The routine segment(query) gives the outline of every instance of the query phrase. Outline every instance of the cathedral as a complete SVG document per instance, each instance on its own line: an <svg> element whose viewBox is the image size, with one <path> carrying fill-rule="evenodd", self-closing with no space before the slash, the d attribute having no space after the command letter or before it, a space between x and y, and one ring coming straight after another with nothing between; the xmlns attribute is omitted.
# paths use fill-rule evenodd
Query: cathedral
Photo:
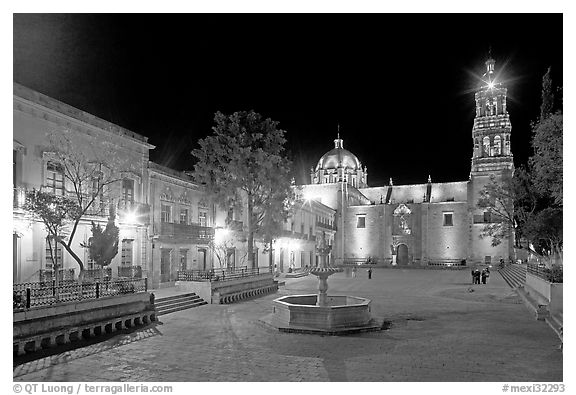
<svg viewBox="0 0 576 395"><path fill-rule="evenodd" d="M514 257L513 232L497 246L492 246L490 237L480 238L483 227L495 221L488 212L477 208L479 194L493 175L498 182L505 182L511 178L514 170L513 159L510 143L511 125L506 106L507 89L495 77L495 61L491 58L486 61L486 72L483 77L483 84L475 93L476 110L472 133L473 152L469 180L434 184L429 176L427 183L412 185L393 185L392 179L388 185L368 187L368 170L354 154L344 148L344 143L340 136L334 140L334 147L322 156L310 173L310 183L300 188L305 199L318 201L336 210L337 214L332 258L336 264L367 262L400 265L472 265L480 263L490 264Z"/></svg>

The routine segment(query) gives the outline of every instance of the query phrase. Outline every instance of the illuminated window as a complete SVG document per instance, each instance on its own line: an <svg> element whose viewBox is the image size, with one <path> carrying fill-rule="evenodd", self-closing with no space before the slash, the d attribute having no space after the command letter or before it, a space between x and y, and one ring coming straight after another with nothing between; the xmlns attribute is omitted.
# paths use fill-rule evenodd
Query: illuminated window
<svg viewBox="0 0 576 395"><path fill-rule="evenodd" d="M493 222L491 220L491 213L487 211L483 213L484 218L484 222L487 223Z"/></svg>
<svg viewBox="0 0 576 395"><path fill-rule="evenodd" d="M60 164L50 161L47 164L46 179L46 183L45 188L50 192L57 195L64 195L64 169Z"/></svg>
<svg viewBox="0 0 576 395"><path fill-rule="evenodd" d="M490 156L490 138L487 136L483 138L483 156Z"/></svg>
<svg viewBox="0 0 576 395"><path fill-rule="evenodd" d="M365 228L366 221L364 220L366 219L365 216L358 216L357 219L357 228Z"/></svg>
<svg viewBox="0 0 576 395"><path fill-rule="evenodd" d="M204 211L199 211L199 225L205 227L207 226L207 213Z"/></svg>
<svg viewBox="0 0 576 395"><path fill-rule="evenodd" d="M500 155L501 153L501 137L499 136L495 136L494 139L494 147L493 154L496 155Z"/></svg>
<svg viewBox="0 0 576 395"><path fill-rule="evenodd" d="M171 222L171 215L172 207L168 205L161 204L161 222L167 222L167 223Z"/></svg>
<svg viewBox="0 0 576 395"><path fill-rule="evenodd" d="M121 265L124 266L132 266L133 258L132 253L133 255L133 249L132 245L133 241L132 239L124 239L122 240L121 261Z"/></svg>
<svg viewBox="0 0 576 395"><path fill-rule="evenodd" d="M126 178L124 178L122 182L122 200L126 203L131 205L134 201L134 180Z"/></svg>
<svg viewBox="0 0 576 395"><path fill-rule="evenodd" d="M453 213L445 213L447 212L443 213L443 226L453 226Z"/></svg>
<svg viewBox="0 0 576 395"><path fill-rule="evenodd" d="M188 222L188 209L181 209L180 212L180 224L187 224Z"/></svg>

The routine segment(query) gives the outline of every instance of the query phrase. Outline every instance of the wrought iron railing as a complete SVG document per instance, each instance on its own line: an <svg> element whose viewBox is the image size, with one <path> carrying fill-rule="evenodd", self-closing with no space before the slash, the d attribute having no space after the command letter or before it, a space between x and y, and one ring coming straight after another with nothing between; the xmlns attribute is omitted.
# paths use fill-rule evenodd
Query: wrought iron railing
<svg viewBox="0 0 576 395"><path fill-rule="evenodd" d="M549 281L551 270L544 265L545 264L528 263L527 266L527 273L529 273L536 276Z"/></svg>
<svg viewBox="0 0 576 395"><path fill-rule="evenodd" d="M17 311L37 307L45 307L68 302L92 299L111 296L147 292L148 288L147 279L128 279L100 282L84 282L66 281L57 285L54 280L51 285L38 282L32 283L13 284L13 309Z"/></svg>
<svg viewBox="0 0 576 395"><path fill-rule="evenodd" d="M74 280L75 276L75 269L71 268L72 269L58 269L58 280L61 281ZM51 282L55 279L55 275L54 270L41 269L39 272L39 283L47 282Z"/></svg>
<svg viewBox="0 0 576 395"><path fill-rule="evenodd" d="M112 276L112 267L104 267L106 268L85 269L83 272L83 281L95 281L100 280L109 281Z"/></svg>
<svg viewBox="0 0 576 395"><path fill-rule="evenodd" d="M119 266L118 269L118 276L120 277L137 278L141 278L146 277L143 275L143 271L141 266Z"/></svg>
<svg viewBox="0 0 576 395"><path fill-rule="evenodd" d="M239 278L254 277L266 274L270 274L271 272L270 268L250 268L243 267L241 268L219 269L203 270L193 270L177 271L177 281L208 281L212 282L221 281L231 281Z"/></svg>
<svg viewBox="0 0 576 395"><path fill-rule="evenodd" d="M367 264L376 264L380 263L380 262L379 258L373 258L369 257L371 258L344 258L342 262L342 265L347 266L351 266Z"/></svg>
<svg viewBox="0 0 576 395"><path fill-rule="evenodd" d="M182 224L174 223L162 222L160 228L160 234L163 236L181 236L186 238L193 239L208 240L213 239L214 235L214 228L202 226L194 224Z"/></svg>
<svg viewBox="0 0 576 395"><path fill-rule="evenodd" d="M316 221L316 227L320 227L325 229L334 230L336 231L337 229L335 224L332 225L330 224L318 221Z"/></svg>

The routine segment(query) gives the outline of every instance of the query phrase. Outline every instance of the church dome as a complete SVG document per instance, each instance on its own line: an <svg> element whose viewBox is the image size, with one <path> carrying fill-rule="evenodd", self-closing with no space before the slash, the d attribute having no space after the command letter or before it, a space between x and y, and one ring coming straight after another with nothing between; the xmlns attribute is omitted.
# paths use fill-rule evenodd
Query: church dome
<svg viewBox="0 0 576 395"><path fill-rule="evenodd" d="M357 170L361 170L361 163L356 156L349 151L343 148L343 140L339 138L335 140L335 148L329 151L320 158L315 170L335 169L339 167Z"/></svg>

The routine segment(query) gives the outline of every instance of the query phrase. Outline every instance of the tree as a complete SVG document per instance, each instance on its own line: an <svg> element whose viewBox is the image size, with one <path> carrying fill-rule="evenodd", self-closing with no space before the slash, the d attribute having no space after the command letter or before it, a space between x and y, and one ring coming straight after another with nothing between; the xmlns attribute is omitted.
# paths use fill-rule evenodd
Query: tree
<svg viewBox="0 0 576 395"><path fill-rule="evenodd" d="M227 255L229 250L234 247L234 245L231 240L223 240L211 239L208 244L208 248L214 255L218 261L219 265L219 268L227 268Z"/></svg>
<svg viewBox="0 0 576 395"><path fill-rule="evenodd" d="M199 141L200 148L191 152L197 160L193 175L196 181L205 185L208 191L225 211L232 207L245 207L247 212L248 260L250 267L254 266L253 250L255 234L261 226L265 225L264 218L278 215L274 211L287 199L290 188L290 180L289 176L291 162L286 158L284 146L285 142L284 131L278 128L278 122L269 119L263 119L261 115L253 111L240 111L227 116L217 111L215 118L214 134Z"/></svg>
<svg viewBox="0 0 576 395"><path fill-rule="evenodd" d="M112 143L106 140L97 140L86 135L76 134L70 131L48 132L47 137L48 144L43 149L43 154L60 169L64 180L64 195L54 202L58 207L73 208L67 213L65 218L70 228L65 237L54 238L77 263L80 269L79 280L83 278L84 265L81 259L72 249L74 238L81 220L88 214L95 215L102 215L118 193L118 188L113 188L121 178L121 171L130 171L131 167L126 158L121 155L110 155L117 149ZM28 206L30 214L39 218L46 224L43 218L48 214L39 203ZM40 199L48 200L47 196L43 194ZM48 216L49 221L55 218Z"/></svg>
<svg viewBox="0 0 576 395"><path fill-rule="evenodd" d="M501 244L502 240L509 238L512 233L512 230L515 224L514 207L514 203L516 196L512 180L504 180L500 183L492 174L489 181L480 192L477 207L490 213L490 222L484 225L480 237L491 237L491 245L494 246Z"/></svg>
<svg viewBox="0 0 576 395"><path fill-rule="evenodd" d="M534 182L537 187L544 192L549 193L554 199L553 203L559 206L563 206L563 113L560 111L540 119L533 127L533 133L532 146L534 150L534 155L529 159L530 163L534 170Z"/></svg>
<svg viewBox="0 0 576 395"><path fill-rule="evenodd" d="M23 207L32 219L40 220L43 224L47 233L47 242L49 247L52 260L56 284L58 284L59 278L58 272L59 266L57 250L57 243L64 244L64 241L68 235L68 227L78 215L81 209L74 200L64 196L60 196L50 193L37 190L27 191L25 202Z"/></svg>
<svg viewBox="0 0 576 395"><path fill-rule="evenodd" d="M109 265L118 252L119 238L119 230L114 222L115 216L113 212L109 217L105 230L98 224L92 221L92 237L89 238L88 243L80 245L83 247L88 248L90 257L98 265L102 268Z"/></svg>

